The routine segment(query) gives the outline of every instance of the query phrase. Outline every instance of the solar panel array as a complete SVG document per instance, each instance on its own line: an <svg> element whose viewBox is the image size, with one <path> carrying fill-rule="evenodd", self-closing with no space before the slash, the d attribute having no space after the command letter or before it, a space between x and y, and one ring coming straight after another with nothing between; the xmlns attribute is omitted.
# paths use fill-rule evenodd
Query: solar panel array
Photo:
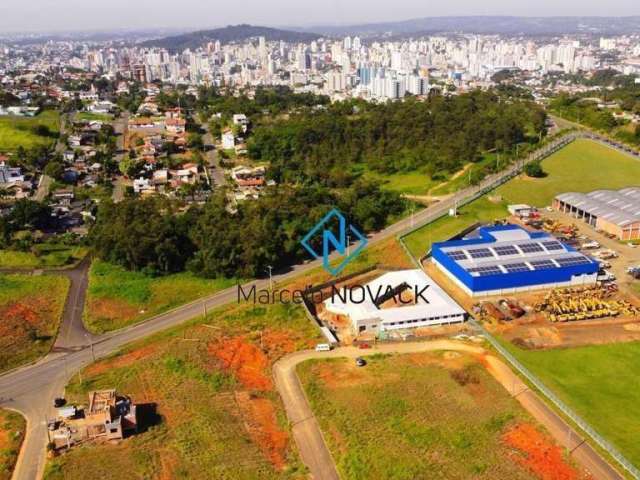
<svg viewBox="0 0 640 480"><path fill-rule="evenodd" d="M484 267L478 267L470 269L469 270L470 273L475 273L479 276L486 276L491 275L502 274L503 273L501 269L497 266L486 266Z"/></svg>
<svg viewBox="0 0 640 480"><path fill-rule="evenodd" d="M537 270L549 269L553 268L557 268L557 266L553 261L549 260L535 260L529 262L534 269Z"/></svg>
<svg viewBox="0 0 640 480"><path fill-rule="evenodd" d="M458 251L447 252L447 256L454 260L466 260L467 258L466 254L462 251L460 250L456 250Z"/></svg>
<svg viewBox="0 0 640 480"><path fill-rule="evenodd" d="M544 250L540 244L538 243L525 243L523 244L519 244L518 246L523 253L528 253L543 252Z"/></svg>
<svg viewBox="0 0 640 480"><path fill-rule="evenodd" d="M494 257L493 253L487 248L479 248L477 249L473 249L467 250L467 251L471 257L475 259L480 258L485 258Z"/></svg>
<svg viewBox="0 0 640 480"><path fill-rule="evenodd" d="M592 263L586 257L578 256L574 256L572 257L565 257L557 259L556 260L560 265L564 267L569 266L584 265Z"/></svg>
<svg viewBox="0 0 640 480"><path fill-rule="evenodd" d="M519 254L518 250L513 246L507 245L509 246L504 246L494 247L493 249L499 257L500 256L515 255Z"/></svg>
<svg viewBox="0 0 640 480"><path fill-rule="evenodd" d="M559 243L561 242L553 241L545 241L547 242L542 242L542 244L547 250L551 251L564 250L564 247Z"/></svg>
<svg viewBox="0 0 640 480"><path fill-rule="evenodd" d="M510 273L526 272L530 271L530 269L527 265L526 263L520 262L518 263L504 264L505 269Z"/></svg>

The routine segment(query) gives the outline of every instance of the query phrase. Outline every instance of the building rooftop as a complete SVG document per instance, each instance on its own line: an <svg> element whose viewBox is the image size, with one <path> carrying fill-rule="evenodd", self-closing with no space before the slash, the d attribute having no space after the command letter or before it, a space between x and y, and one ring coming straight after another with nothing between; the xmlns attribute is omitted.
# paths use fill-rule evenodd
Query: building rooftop
<svg viewBox="0 0 640 480"><path fill-rule="evenodd" d="M434 244L434 249L437 248L474 277L553 269L570 266L591 264L595 261L561 242L551 235L544 232L531 232L516 225L500 226L479 228L478 237Z"/></svg>
<svg viewBox="0 0 640 480"><path fill-rule="evenodd" d="M364 286L364 300L360 304L361 293L359 289L353 291L351 299L347 298L345 302L336 295L326 300L325 305L333 310L341 310L353 321L372 319L379 319L383 322L396 322L410 320L417 318L431 318L435 316L465 314L464 310L428 276L420 269L389 272L384 274ZM395 293L402 295L402 290L409 294L416 292L422 292L422 298L411 294L413 302L396 306L390 306L388 301L390 298L384 294L390 290L395 290ZM407 301L407 294L402 296Z"/></svg>
<svg viewBox="0 0 640 480"><path fill-rule="evenodd" d="M566 203L596 217L605 219L610 222L623 227L630 224L640 222L640 187L630 187L618 191L608 190L599 190L584 194L585 193L568 192L556 196L556 200Z"/></svg>

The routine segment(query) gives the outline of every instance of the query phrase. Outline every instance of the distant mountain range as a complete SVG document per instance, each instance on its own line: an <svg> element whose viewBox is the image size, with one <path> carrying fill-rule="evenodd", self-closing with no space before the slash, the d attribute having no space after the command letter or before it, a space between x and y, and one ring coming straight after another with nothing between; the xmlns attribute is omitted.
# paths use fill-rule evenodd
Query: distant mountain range
<svg viewBox="0 0 640 480"><path fill-rule="evenodd" d="M207 43L218 40L223 44L238 41L242 41L251 38L263 36L268 41L305 42L310 42L323 36L309 31L302 31L284 30L280 29L243 24L208 30L204 30L151 40L141 43L142 46L164 48L171 51L182 51L188 48L193 49L200 47Z"/></svg>
<svg viewBox="0 0 640 480"><path fill-rule="evenodd" d="M403 21L340 26L319 26L311 27L307 30L330 36L359 35L363 37L400 36L418 36L424 34L449 33L459 32L464 33L517 35L530 35L534 36L572 34L600 34L604 35L636 33L640 32L640 16L620 17L527 17L501 16L451 16L449 17L433 17L414 19Z"/></svg>

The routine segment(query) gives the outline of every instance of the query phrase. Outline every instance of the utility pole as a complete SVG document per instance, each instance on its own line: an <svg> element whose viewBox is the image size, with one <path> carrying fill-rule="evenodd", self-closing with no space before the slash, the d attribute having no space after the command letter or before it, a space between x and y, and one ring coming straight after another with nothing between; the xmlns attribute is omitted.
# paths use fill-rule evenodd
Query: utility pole
<svg viewBox="0 0 640 480"><path fill-rule="evenodd" d="M93 341L91 336L89 334L85 334L85 337L89 340L90 344L90 346L93 362L97 361L96 360L95 354Z"/></svg>
<svg viewBox="0 0 640 480"><path fill-rule="evenodd" d="M267 267L269 274L269 288L272 293L273 291L273 284L272 271L273 267L269 265Z"/></svg>

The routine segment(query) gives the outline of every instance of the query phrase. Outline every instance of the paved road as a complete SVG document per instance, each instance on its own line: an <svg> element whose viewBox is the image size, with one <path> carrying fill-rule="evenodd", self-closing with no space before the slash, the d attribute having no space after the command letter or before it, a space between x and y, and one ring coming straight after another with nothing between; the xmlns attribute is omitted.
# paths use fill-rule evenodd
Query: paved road
<svg viewBox="0 0 640 480"><path fill-rule="evenodd" d="M506 364L480 347L460 342L444 340L425 342L416 342L396 344L380 344L371 350L361 350L354 347L338 348L330 352L300 351L287 356L276 363L273 370L276 386L282 398L302 460L309 469L314 480L335 480L339 478L334 461L328 449L317 421L309 405L296 372L296 366L302 362L315 358L333 358L340 357L353 358L381 353L410 353L445 350L459 351L481 356L487 361L489 371L521 404L534 418L544 425L559 443L569 450L576 461L592 474L595 479L604 480L620 480L624 478L579 436L574 430L519 379Z"/></svg>
<svg viewBox="0 0 640 480"><path fill-rule="evenodd" d="M76 351L53 352L40 362L0 376L0 405L16 409L25 414L29 425L23 448L17 465L14 480L32 480L41 476L45 461L46 432L45 417L53 415L52 399L63 394L63 390L71 375L93 360L93 352L85 345ZM94 351L96 357L103 357L129 343L146 337L162 330L178 325L203 313L204 308L211 309L236 301L237 289L233 287L152 318L141 324L95 338ZM452 207L492 186L496 181L514 175L517 167L513 166L507 170L486 179L478 186L461 191L437 204L415 214L413 220L409 218L402 220L369 237L370 244L374 244L399 234L412 226L424 224L444 214ZM321 262L317 260L291 267L288 271L273 274L276 284L287 280L321 266ZM562 141L558 140L542 148L538 155L544 155L558 148ZM268 280L256 280L242 286L246 290L255 285L259 288L268 288ZM532 154L528 160L538 158Z"/></svg>
<svg viewBox="0 0 640 480"><path fill-rule="evenodd" d="M206 132L203 136L203 142L205 146L208 168L214 187L221 187L227 185L227 180L223 169L220 164L220 158L217 150L215 147L215 140L209 130L209 125L205 123L201 126Z"/></svg>
<svg viewBox="0 0 640 480"><path fill-rule="evenodd" d="M62 154L66 147L66 143L61 140L66 131L68 125L74 121L75 117L75 113L70 113L68 114L63 114L60 118L60 132L54 150L54 154ZM48 176L43 174L40 179L37 190L34 197L34 201L43 202L49 194L53 179Z"/></svg>
<svg viewBox="0 0 640 480"><path fill-rule="evenodd" d="M122 161L126 152L124 148L124 141L130 115L128 111L124 111L118 118L113 121L114 130L117 136L116 141L117 152L114 159L118 164ZM113 183L112 200L116 203L122 201L125 195L125 190L127 183L123 177L119 175Z"/></svg>

